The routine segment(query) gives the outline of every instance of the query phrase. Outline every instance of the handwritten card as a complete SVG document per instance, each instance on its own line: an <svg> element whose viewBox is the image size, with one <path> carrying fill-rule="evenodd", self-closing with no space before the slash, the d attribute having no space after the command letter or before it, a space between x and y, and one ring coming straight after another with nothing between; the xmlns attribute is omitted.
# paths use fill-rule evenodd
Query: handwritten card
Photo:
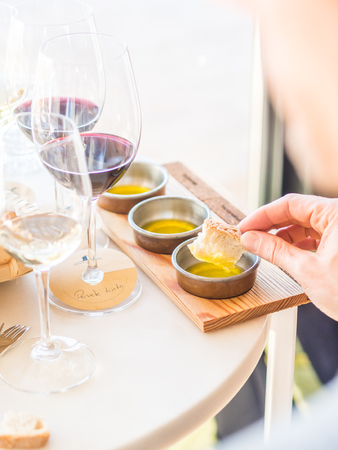
<svg viewBox="0 0 338 450"><path fill-rule="evenodd" d="M98 265L99 269L104 272L104 277L102 281L95 285L91 285L84 282L81 277L88 264L87 249L76 252L63 263L57 266L51 271L50 280L50 289L57 298L67 305L84 310L100 310L112 307L124 301L131 294L135 287L137 279L137 274L135 266L131 259L121 252L111 249L98 249L97 253Z"/></svg>

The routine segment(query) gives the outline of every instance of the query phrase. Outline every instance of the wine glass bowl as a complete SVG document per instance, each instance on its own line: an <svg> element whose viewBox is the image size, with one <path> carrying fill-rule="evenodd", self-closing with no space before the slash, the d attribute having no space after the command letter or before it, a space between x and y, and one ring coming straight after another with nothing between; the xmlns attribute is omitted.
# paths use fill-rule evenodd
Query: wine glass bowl
<svg viewBox="0 0 338 450"><path fill-rule="evenodd" d="M77 0L35 0L28 0L13 8L10 22L7 45L5 72L5 81L7 102L14 115L30 111L35 80L37 61L41 44L48 39L69 32L96 32L96 27L92 9L89 5Z"/></svg>
<svg viewBox="0 0 338 450"><path fill-rule="evenodd" d="M91 179L93 192L93 198L96 199L104 192L111 188L127 171L135 155L135 149L131 143L124 139L110 134L100 133L84 133L80 135L84 144L87 161L89 175Z"/></svg>
<svg viewBox="0 0 338 450"><path fill-rule="evenodd" d="M84 99L78 98L68 99L65 97L57 97L50 99L46 98L41 101L42 105L40 107L32 108L32 100L29 100L19 105L14 109L13 113L16 118L20 115L21 119L20 121L17 120L19 128L32 141L30 122L28 116L22 116L22 114L37 111L41 114L50 112L66 116L72 119L76 124L78 129L82 132L90 130L94 127L100 113L100 107L94 103Z"/></svg>

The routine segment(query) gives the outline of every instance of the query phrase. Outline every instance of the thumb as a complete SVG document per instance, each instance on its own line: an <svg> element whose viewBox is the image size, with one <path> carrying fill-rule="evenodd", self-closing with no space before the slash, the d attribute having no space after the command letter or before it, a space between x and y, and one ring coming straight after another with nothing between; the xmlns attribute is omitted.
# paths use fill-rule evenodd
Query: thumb
<svg viewBox="0 0 338 450"><path fill-rule="evenodd" d="M303 263L309 263L309 260L314 259L314 254L296 247L288 243L280 237L265 232L253 231L248 231L242 235L241 240L242 246L248 251L255 254L288 272L297 280L301 275L301 267L303 267Z"/></svg>

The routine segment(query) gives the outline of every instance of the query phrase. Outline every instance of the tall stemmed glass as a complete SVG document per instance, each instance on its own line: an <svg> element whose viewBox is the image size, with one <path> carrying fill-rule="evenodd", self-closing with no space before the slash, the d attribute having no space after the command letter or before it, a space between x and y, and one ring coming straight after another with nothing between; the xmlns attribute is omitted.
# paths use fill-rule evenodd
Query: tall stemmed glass
<svg viewBox="0 0 338 450"><path fill-rule="evenodd" d="M52 114L43 117L33 116L28 113L32 122L32 129L41 159L47 169L44 176L40 176L36 182L40 182L35 205L25 205L24 209L9 202L1 204L0 217L0 245L15 258L34 270L36 276L38 289L41 327L41 337L28 339L4 354L0 359L0 375L9 384L23 391L41 393L65 391L86 381L94 371L95 359L88 347L69 337L51 336L49 315L48 282L50 269L65 260L81 243L83 231L87 227L88 210L81 199L91 198L91 186L81 140L74 123L64 116ZM67 188L67 203L64 210L56 209L50 197L53 196L53 188L48 192L48 183L52 176ZM71 183L64 181L71 179Z"/></svg>
<svg viewBox="0 0 338 450"><path fill-rule="evenodd" d="M29 0L13 8L9 30L6 60L5 79L8 103L11 107L14 114L30 111L37 63L40 45L46 40L66 33L77 32L97 32L92 9L89 5L77 0ZM16 101L20 96L20 104Z"/></svg>
<svg viewBox="0 0 338 450"><path fill-rule="evenodd" d="M125 173L135 157L139 144L141 129L141 115L137 91L130 59L126 44L120 39L108 35L88 33L76 33L57 37L47 41L41 46L33 111L40 114L48 109L49 98L56 95L68 100L77 95L75 85L81 80L86 80L89 92L95 87L98 73L104 71L105 81L105 103L95 126L95 132L82 132L81 137L84 145L89 175L92 183L93 195L91 202L91 212L88 233L88 266L81 278L86 282L93 285L101 282L105 274L97 266L95 235L96 231L95 219L98 197L116 183ZM48 96L44 87L53 83L56 79L53 89L49 88L52 96ZM92 51L86 51L88 49L99 48L99 58L95 58ZM63 68L66 75L62 78Z"/></svg>
<svg viewBox="0 0 338 450"><path fill-rule="evenodd" d="M36 70L40 46L46 40L59 35L74 32L97 32L92 7L78 0L29 0L15 7L12 11L7 44L5 78L7 100L11 107L12 113L15 117L18 113L30 111L36 76ZM80 96L69 104L63 103L59 99L55 99L55 106L51 102L50 112L60 113L76 120L78 118L68 112L79 110L78 104L82 97ZM82 125L85 126L84 120L88 120L87 131L95 125L95 113L99 114L101 106L102 98L99 98L96 111L90 103L81 105L82 112L81 117ZM55 183L55 202L62 205L62 192ZM31 139L28 123L22 125L19 121L18 125L28 138ZM106 246L108 238L102 232L99 238L102 246ZM21 120L29 116L21 116Z"/></svg>
<svg viewBox="0 0 338 450"><path fill-rule="evenodd" d="M81 133L92 130L100 116L105 99L105 77L98 40L94 34L86 47L79 50L86 55L85 59L70 54L68 59L60 53L53 54L51 57L40 51L35 75L33 100L31 104L32 111L47 113L53 112L67 116L73 120ZM29 138L31 134L30 123L18 123L19 127ZM57 201L62 204L62 191L57 188ZM82 65L89 59L93 63L86 67L86 73L84 73ZM100 243L109 244L103 241L103 235L96 236Z"/></svg>

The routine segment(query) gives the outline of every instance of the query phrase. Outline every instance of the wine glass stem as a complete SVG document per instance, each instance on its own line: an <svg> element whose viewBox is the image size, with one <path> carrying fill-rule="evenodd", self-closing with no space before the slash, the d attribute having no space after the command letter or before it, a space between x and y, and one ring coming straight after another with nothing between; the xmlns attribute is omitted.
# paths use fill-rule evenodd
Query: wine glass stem
<svg viewBox="0 0 338 450"><path fill-rule="evenodd" d="M82 280L90 284L96 284L102 281L104 274L98 267L97 263L96 252L96 219L97 203L98 199L96 198L90 202L90 217L88 231L88 263L87 268L82 275Z"/></svg>
<svg viewBox="0 0 338 450"><path fill-rule="evenodd" d="M40 316L41 332L41 344L47 347L49 347L51 343L50 323L49 310L48 296L49 276L49 270L43 271L35 270L36 277L37 281L39 298Z"/></svg>
<svg viewBox="0 0 338 450"><path fill-rule="evenodd" d="M90 203L90 217L88 231L88 270L97 270L96 246L96 219L97 203L97 199L93 199Z"/></svg>
<svg viewBox="0 0 338 450"><path fill-rule="evenodd" d="M58 186L58 184L55 180L54 182L55 199L56 209L58 210L62 210L62 206L63 206L61 203L60 194Z"/></svg>
<svg viewBox="0 0 338 450"><path fill-rule="evenodd" d="M53 344L51 336L50 327L49 304L48 298L49 282L49 276L50 270L48 269L43 270L35 269L34 270L36 277L38 290L40 315L41 335L40 342L32 349L32 356L34 359L42 361L53 360L60 356L61 350L57 346Z"/></svg>

